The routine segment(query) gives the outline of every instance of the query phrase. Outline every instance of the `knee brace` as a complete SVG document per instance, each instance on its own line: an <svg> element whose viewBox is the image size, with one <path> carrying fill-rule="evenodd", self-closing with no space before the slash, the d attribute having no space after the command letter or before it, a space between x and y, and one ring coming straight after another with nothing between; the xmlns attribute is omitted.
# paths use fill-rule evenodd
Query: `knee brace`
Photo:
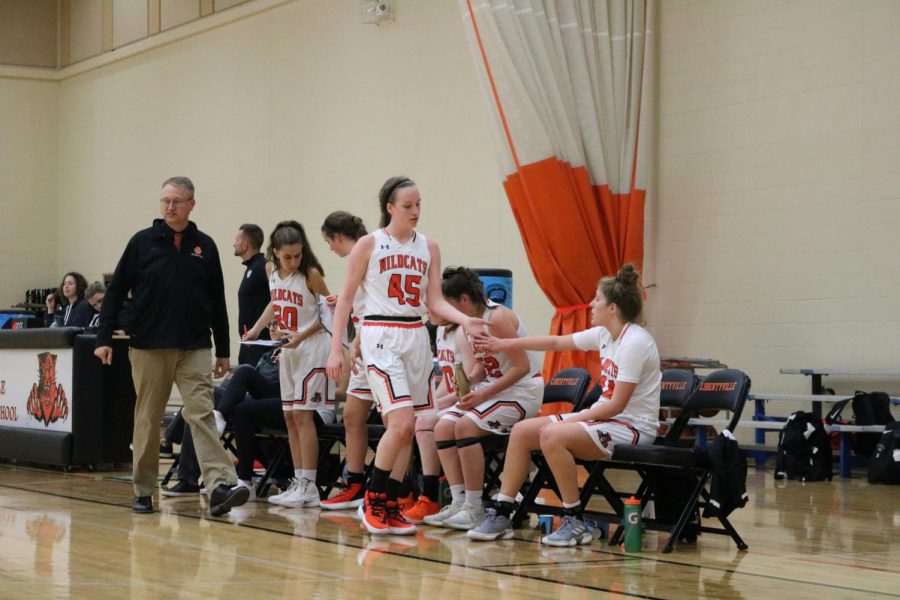
<svg viewBox="0 0 900 600"><path fill-rule="evenodd" d="M482 438L480 437L472 437L468 438L464 438L456 440L455 444L457 448L461 448L473 445L479 444Z"/></svg>
<svg viewBox="0 0 900 600"><path fill-rule="evenodd" d="M436 446L438 450L442 450L457 447L457 441L452 439L450 440L436 441Z"/></svg>

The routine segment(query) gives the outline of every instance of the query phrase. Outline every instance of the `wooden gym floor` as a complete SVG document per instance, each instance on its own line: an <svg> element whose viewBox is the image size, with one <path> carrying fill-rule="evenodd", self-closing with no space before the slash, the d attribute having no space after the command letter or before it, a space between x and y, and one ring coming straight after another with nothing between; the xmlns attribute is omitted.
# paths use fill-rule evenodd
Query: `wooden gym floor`
<svg viewBox="0 0 900 600"><path fill-rule="evenodd" d="M0 465L0 598L355 598L493 599L634 597L639 598L828 598L900 597L900 487L868 485L860 472L854 479L808 484L772 481L771 470L749 470L750 503L731 518L751 549L739 553L728 537L704 534L696 545L681 545L670 555L661 554L663 535L649 532L644 538L644 552L629 555L596 540L590 547L542 549L532 528L519 530L514 540L492 543L470 543L463 533L422 527L416 536L375 538L364 534L352 512L327 513L308 509L287 509L260 503L240 507L224 518L210 518L201 498L154 500L160 511L151 515L133 515L129 509L133 491L125 473L74 473Z"/></svg>

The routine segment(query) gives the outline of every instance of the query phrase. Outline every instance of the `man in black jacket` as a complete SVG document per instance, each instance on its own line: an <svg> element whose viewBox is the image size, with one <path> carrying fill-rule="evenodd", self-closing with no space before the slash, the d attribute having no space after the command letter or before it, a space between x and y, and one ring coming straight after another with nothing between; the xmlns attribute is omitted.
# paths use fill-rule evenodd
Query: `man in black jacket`
<svg viewBox="0 0 900 600"><path fill-rule="evenodd" d="M212 411L213 397L210 329L214 337L216 351L215 376L223 376L229 369L229 338L223 276L217 247L211 238L199 231L189 216L195 205L193 183L187 177L174 177L164 181L160 203L161 219L154 220L152 227L139 231L129 241L116 269L102 306L95 355L107 366L112 360L111 338L119 310L129 291L132 295L134 319L131 331L129 355L137 397L133 439L134 513L153 513L152 494L157 487L159 464L159 427L173 383L178 386L184 405L183 414L192 429L203 478L210 490L210 513L217 517L246 502L250 490L237 486L236 472L228 454L220 443Z"/></svg>
<svg viewBox="0 0 900 600"><path fill-rule="evenodd" d="M257 225L248 223L240 226L233 245L234 255L240 258L246 268L238 290L238 339L255 325L257 321L270 302L269 282L266 272L266 259L260 251L264 240L263 230ZM270 349L263 346L253 346L241 345L237 362L241 365L248 364L255 367L259 360ZM267 328L260 335L258 339L265 340L270 339Z"/></svg>

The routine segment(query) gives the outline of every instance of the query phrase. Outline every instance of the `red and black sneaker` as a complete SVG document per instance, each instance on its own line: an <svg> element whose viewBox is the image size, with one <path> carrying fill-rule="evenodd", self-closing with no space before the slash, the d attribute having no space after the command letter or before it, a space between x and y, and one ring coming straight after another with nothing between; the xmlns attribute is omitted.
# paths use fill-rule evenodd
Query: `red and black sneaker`
<svg viewBox="0 0 900 600"><path fill-rule="evenodd" d="M333 497L321 502L321 508L327 510L340 510L344 509L357 508L363 503L365 492L363 485L359 483L352 483L345 481L341 491Z"/></svg>
<svg viewBox="0 0 900 600"><path fill-rule="evenodd" d="M396 535L411 535L415 534L417 530L416 525L407 519L403 514L398 502L394 501L386 501L386 510L387 516L386 521L388 525L390 533Z"/></svg>
<svg viewBox="0 0 900 600"><path fill-rule="evenodd" d="M367 492L365 498L364 511L362 515L362 523L369 533L374 535L394 533L391 528L388 522L388 518L386 494Z"/></svg>

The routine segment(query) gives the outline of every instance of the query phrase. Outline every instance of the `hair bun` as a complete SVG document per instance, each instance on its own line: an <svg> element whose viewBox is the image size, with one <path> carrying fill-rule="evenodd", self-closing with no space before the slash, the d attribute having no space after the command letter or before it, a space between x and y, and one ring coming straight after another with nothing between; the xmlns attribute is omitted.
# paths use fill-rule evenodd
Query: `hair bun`
<svg viewBox="0 0 900 600"><path fill-rule="evenodd" d="M636 286L640 275L632 264L629 263L622 266L617 275L616 276L616 280L628 286Z"/></svg>

